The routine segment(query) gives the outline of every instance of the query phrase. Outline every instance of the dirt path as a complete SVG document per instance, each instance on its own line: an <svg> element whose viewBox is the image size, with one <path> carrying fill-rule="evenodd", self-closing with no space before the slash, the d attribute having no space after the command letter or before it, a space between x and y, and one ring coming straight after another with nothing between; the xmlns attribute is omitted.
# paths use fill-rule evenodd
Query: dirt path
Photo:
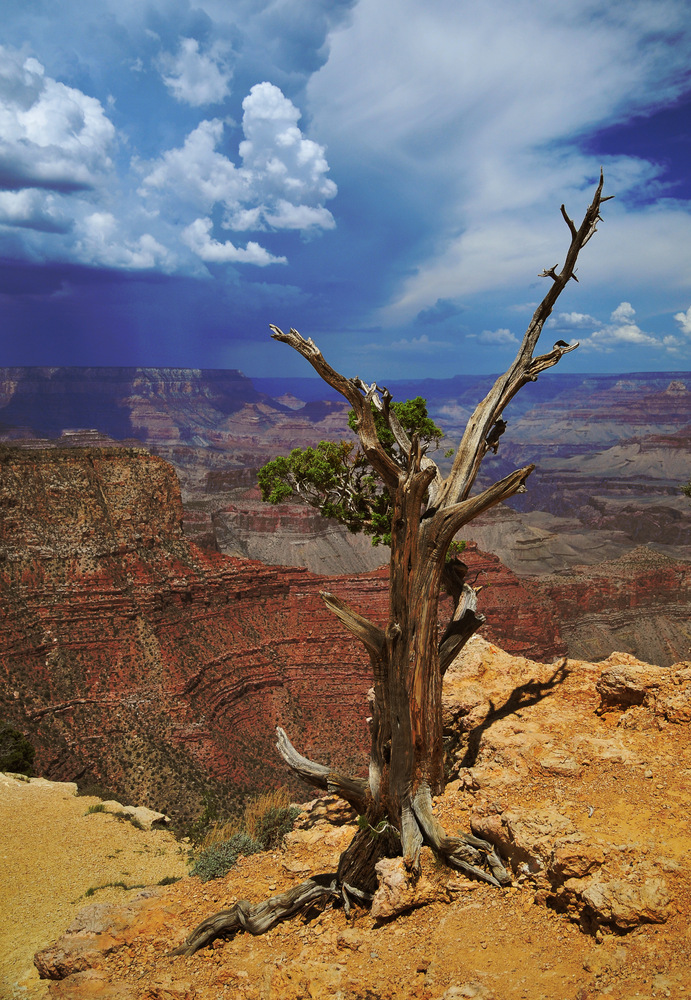
<svg viewBox="0 0 691 1000"><path fill-rule="evenodd" d="M92 797L76 797L76 785L34 779L25 782L0 773L0 973L0 998L10 1000L20 997L37 998L47 997L47 983L40 981L33 965L33 954L59 937L82 907L90 901L126 900L134 894L119 888L96 888L111 882L123 882L127 885L156 885L161 879L186 875L187 868L184 848L167 831L143 831L106 813L87 814L88 807L100 801ZM90 898L84 894L96 887Z"/></svg>

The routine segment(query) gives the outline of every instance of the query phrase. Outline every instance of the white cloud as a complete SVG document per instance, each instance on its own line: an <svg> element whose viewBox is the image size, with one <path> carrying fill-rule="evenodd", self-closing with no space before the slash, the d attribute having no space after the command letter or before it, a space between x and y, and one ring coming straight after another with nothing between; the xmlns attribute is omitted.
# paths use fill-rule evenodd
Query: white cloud
<svg viewBox="0 0 691 1000"><path fill-rule="evenodd" d="M184 202L204 211L210 211L214 204L237 205L248 196L248 180L227 157L216 150L225 130L221 119L203 120L186 138L183 146L166 151L145 177L139 192L145 196L159 191L164 198Z"/></svg>
<svg viewBox="0 0 691 1000"><path fill-rule="evenodd" d="M177 55L166 53L161 56L159 61L164 82L170 91L177 100L195 107L223 101L230 93L230 83L232 72L225 61L223 52L217 45L207 53L201 53L197 39L182 37Z"/></svg>
<svg viewBox="0 0 691 1000"><path fill-rule="evenodd" d="M147 232L135 240L128 240L120 235L118 223L112 214L105 212L94 212L84 218L78 226L79 238L75 245L75 253L77 258L90 265L97 264L111 268L128 270L163 269L172 269L173 260L169 251Z"/></svg>
<svg viewBox="0 0 691 1000"><path fill-rule="evenodd" d="M609 324L599 324L588 337L580 339L581 349L612 353L617 347L646 347L661 348L673 351L679 346L680 341L673 336L657 337L642 330L635 321L635 311L629 302L622 302L611 314Z"/></svg>
<svg viewBox="0 0 691 1000"><path fill-rule="evenodd" d="M73 226L71 220L59 203L59 198L51 192L26 188L16 191L0 191L0 224L10 226L30 229L50 233L65 233Z"/></svg>
<svg viewBox="0 0 691 1000"><path fill-rule="evenodd" d="M635 315L635 311L630 302L623 302L611 313L611 320L615 323L621 322L625 324L628 321L632 321Z"/></svg>
<svg viewBox="0 0 691 1000"><path fill-rule="evenodd" d="M675 313L674 318L680 326L681 332L687 336L691 336L691 306L684 312Z"/></svg>
<svg viewBox="0 0 691 1000"><path fill-rule="evenodd" d="M212 222L210 218L199 218L182 231L181 240L196 254L204 261L208 263L247 263L262 266L278 263L287 263L286 258L273 256L256 242L250 240L245 249L236 247L229 241L222 243L211 237Z"/></svg>
<svg viewBox="0 0 691 1000"><path fill-rule="evenodd" d="M592 194L602 158L582 152L583 140L602 128L668 104L684 91L691 44L688 5L680 0L661 0L654 4L635 0L612 7L590 0L565 8L548 0L494 0L482 6L463 0L422 5L412 0L400 0L395 19L380 0L358 0L349 29L334 34L329 62L310 81L308 91L315 129L329 143L330 154L364 176L388 175L393 199L400 192L410 212L425 220L436 241L421 243L417 269L402 279L380 321L400 325L438 300L510 287L523 288L565 251L568 234L557 210L562 200L573 217L579 220ZM618 201L605 206L603 230L584 253L581 270L590 288L624 281L634 272L655 295L688 282L688 260L681 259L677 248L691 245L690 206L669 201L651 210L641 203L664 193L662 168L639 156L604 157L607 193L617 193ZM353 65L378 69L353 74Z"/></svg>
<svg viewBox="0 0 691 1000"><path fill-rule="evenodd" d="M597 325L597 320L588 314L579 313L574 311L567 313L560 313L555 316L550 317L546 325L547 328L566 329L585 329Z"/></svg>
<svg viewBox="0 0 691 1000"><path fill-rule="evenodd" d="M500 328L494 331L486 330L482 331L477 337L478 341L485 344L504 345L516 344L519 342L516 336L507 328Z"/></svg>
<svg viewBox="0 0 691 1000"><path fill-rule="evenodd" d="M158 161L147 167L139 191L167 217L174 213L187 222L184 243L205 261L242 261L260 264L274 263L278 260L257 244L251 242L246 250L212 240L201 228L217 206L222 210L222 227L241 232L271 229L309 232L334 228L336 222L323 203L336 195L336 185L326 176L329 169L322 146L304 137L297 125L301 113L273 84L263 83L254 86L243 102L243 140L239 146L241 162L238 167L218 149L225 135L224 123L218 118L202 121L186 138L182 146L165 152Z"/></svg>
<svg viewBox="0 0 691 1000"><path fill-rule="evenodd" d="M337 192L336 184L326 176L329 170L324 148L317 143L304 137L297 125L301 113L283 94L279 88L267 82L254 85L243 103L243 131L246 139L239 145L244 169L251 173L252 188L266 205L265 218L287 219L290 229L295 227L291 208L308 207L321 210L316 216L306 216L307 227L333 225L333 219L323 206L323 202L334 197Z"/></svg>
<svg viewBox="0 0 691 1000"><path fill-rule="evenodd" d="M40 188L66 192L91 188L99 184L112 167L111 154L115 137L115 130L99 101L46 75L43 67L34 57L26 58L20 53L0 46L0 188L15 190L26 188Z"/></svg>
<svg viewBox="0 0 691 1000"><path fill-rule="evenodd" d="M452 346L449 342L445 341L430 340L428 336L424 334L419 337L409 339L405 338L395 341L390 344L390 349L396 350L422 352L430 353L442 349L446 349Z"/></svg>

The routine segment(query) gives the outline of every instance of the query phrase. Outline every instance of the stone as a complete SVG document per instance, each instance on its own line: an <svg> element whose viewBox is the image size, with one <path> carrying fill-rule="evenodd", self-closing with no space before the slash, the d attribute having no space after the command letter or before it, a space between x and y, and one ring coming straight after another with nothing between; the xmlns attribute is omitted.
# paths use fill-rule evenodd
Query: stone
<svg viewBox="0 0 691 1000"><path fill-rule="evenodd" d="M665 879L658 877L649 879L638 885L630 879L592 882L582 893L582 898L597 924L610 924L626 931L643 923L664 923L670 915L670 897Z"/></svg>
<svg viewBox="0 0 691 1000"><path fill-rule="evenodd" d="M448 898L445 886L434 882L423 874L413 878L406 869L402 858L384 858L377 863L376 868L379 884L372 903L371 914L375 920L383 921L415 908Z"/></svg>
<svg viewBox="0 0 691 1000"><path fill-rule="evenodd" d="M144 806L139 806L123 805L115 800L106 800L102 802L105 812L112 813L118 815L123 815L141 827L148 830L155 826L160 827L170 824L171 820L168 816Z"/></svg>

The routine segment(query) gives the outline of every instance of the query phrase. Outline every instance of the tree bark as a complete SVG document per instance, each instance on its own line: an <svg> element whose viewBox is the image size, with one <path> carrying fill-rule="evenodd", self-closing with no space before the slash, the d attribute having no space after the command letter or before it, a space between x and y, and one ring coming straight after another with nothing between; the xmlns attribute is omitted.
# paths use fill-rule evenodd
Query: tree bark
<svg viewBox="0 0 691 1000"><path fill-rule="evenodd" d="M289 767L314 786L338 792L360 812L360 829L341 858L334 882L308 883L255 908L244 903L201 924L188 941L207 941L217 924L223 933L241 926L254 933L328 892L366 901L376 889L375 865L382 857L401 854L413 876L419 869L421 846L427 844L450 865L500 887L511 880L490 844L471 836L449 837L433 815L432 797L444 791L441 684L445 670L467 641L485 621L476 608L476 592L445 564L450 543L462 526L495 505L525 490L533 465L519 469L474 496L470 495L484 455L491 449L495 454L507 425L502 416L505 406L521 388L578 346L558 343L546 354L533 357L541 331L565 285L573 278L579 253L595 232L602 202L603 176L578 229L561 206L571 240L561 272L552 266L542 273L553 282L529 324L513 364L495 383L470 418L446 480L414 436L410 440L391 409L389 391L340 374L327 363L312 340L303 338L294 328L287 333L272 325L272 336L297 350L327 383L343 395L355 411L361 448L391 496L392 508L388 622L383 628L371 622L329 593L322 594L327 605L350 632L364 644L370 658L374 679L368 780L344 776L300 756L280 729L278 748ZM438 601L443 578L455 601L455 614L438 640ZM398 454L386 450L378 437L372 408L384 415L398 448Z"/></svg>

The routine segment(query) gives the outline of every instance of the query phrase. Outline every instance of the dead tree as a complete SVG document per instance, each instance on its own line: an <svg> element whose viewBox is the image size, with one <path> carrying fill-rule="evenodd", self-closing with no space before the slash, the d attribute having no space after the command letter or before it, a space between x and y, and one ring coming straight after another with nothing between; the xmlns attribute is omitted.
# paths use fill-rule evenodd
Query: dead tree
<svg viewBox="0 0 691 1000"><path fill-rule="evenodd" d="M384 856L402 856L412 878L419 870L420 849L426 844L450 866L499 886L511 881L491 845L472 836L449 837L433 814L432 797L443 792L442 683L445 670L485 619L476 610L476 592L458 572L449 579L446 556L454 536L471 520L522 491L534 465L521 468L473 496L471 492L483 458L489 449L496 452L504 427L503 410L520 389L579 345L557 342L549 352L534 356L541 331L564 287L574 275L579 253L596 231L602 203L603 174L579 228L560 207L572 239L562 268L548 267L542 274L552 285L532 317L512 366L500 376L470 417L447 478L443 478L415 435L409 440L391 407L391 395L377 384L343 376L329 365L315 344L292 329L287 333L272 325L272 337L291 346L309 362L324 381L340 393L355 411L361 448L391 497L392 510L388 621L385 628L371 622L329 593L321 594L328 607L364 646L369 656L375 683L370 722L371 748L368 779L345 776L300 755L280 728L277 748L290 769L313 786L340 794L361 816L360 827L332 875L312 879L283 894L252 907L246 900L200 924L178 951L189 955L213 938L241 927L258 934L318 899L369 900L376 888L375 864ZM456 607L453 617L438 641L438 602L442 585L453 595ZM398 446L396 458L382 446L375 424L374 408L383 414Z"/></svg>

